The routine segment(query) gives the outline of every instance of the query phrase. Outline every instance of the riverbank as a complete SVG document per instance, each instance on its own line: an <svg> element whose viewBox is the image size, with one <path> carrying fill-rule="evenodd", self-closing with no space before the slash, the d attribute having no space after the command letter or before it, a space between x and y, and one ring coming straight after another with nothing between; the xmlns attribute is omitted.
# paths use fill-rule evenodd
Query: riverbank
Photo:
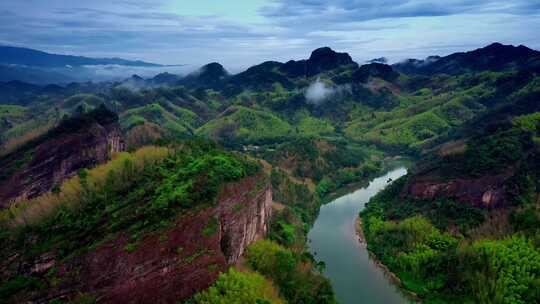
<svg viewBox="0 0 540 304"><path fill-rule="evenodd" d="M324 205L341 197L352 193L360 189L368 186L373 180L379 176L383 175L397 168L402 167L409 168L413 163L412 159L400 156L396 156L392 157L388 157L383 160L383 165L380 170L369 175L355 182L345 184L333 191L324 195L321 199L321 205Z"/></svg>
<svg viewBox="0 0 540 304"><path fill-rule="evenodd" d="M415 293L406 289L405 288L401 279L384 264L378 258L375 254L367 249L367 241L365 237L362 225L362 221L359 215L357 215L355 221L355 232L358 238L359 243L363 246L365 246L370 258L376 266L380 268L391 283L398 287L403 294L407 296L411 300L417 302L421 302L421 298Z"/></svg>

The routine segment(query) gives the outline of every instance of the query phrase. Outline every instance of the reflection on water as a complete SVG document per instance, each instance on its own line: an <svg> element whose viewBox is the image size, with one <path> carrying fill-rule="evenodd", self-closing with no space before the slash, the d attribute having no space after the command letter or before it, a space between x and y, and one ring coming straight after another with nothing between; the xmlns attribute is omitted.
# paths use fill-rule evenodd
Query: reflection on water
<svg viewBox="0 0 540 304"><path fill-rule="evenodd" d="M324 274L331 280L338 302L344 304L360 303L379 304L407 303L409 302L400 292L385 276L383 272L369 257L366 247L359 242L355 231L355 219L369 199L385 187L390 179L394 180L406 174L406 168L398 168L374 180L366 187L339 198L321 207L320 213L313 227L308 234L310 252L314 254L317 261L323 261L327 264Z"/></svg>

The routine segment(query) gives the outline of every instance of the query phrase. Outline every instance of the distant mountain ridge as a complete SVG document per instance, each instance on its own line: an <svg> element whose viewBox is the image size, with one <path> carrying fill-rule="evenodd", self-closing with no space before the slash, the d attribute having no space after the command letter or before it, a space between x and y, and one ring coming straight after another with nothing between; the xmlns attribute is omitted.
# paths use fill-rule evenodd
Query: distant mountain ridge
<svg viewBox="0 0 540 304"><path fill-rule="evenodd" d="M491 71L503 71L513 69L531 69L540 70L540 52L521 45L517 46L509 45L505 45L496 42L482 48L467 52L459 52L443 57L435 56L431 56L423 60L411 59L392 65L398 72L430 75L441 73L454 75L466 72Z"/></svg>
<svg viewBox="0 0 540 304"><path fill-rule="evenodd" d="M294 80L303 77L307 78L338 69L344 70L349 68L352 72L352 77L347 77L342 82L354 81L359 82L365 82L370 77L378 77L388 80L396 79L400 73L425 75L444 74L453 75L470 72L520 70L540 71L540 52L521 45L517 46L494 43L472 51L455 53L444 57L438 56L430 56L423 60L411 59L392 65L383 63L386 59L382 57L361 65L353 61L349 53L339 53L328 47L322 47L313 51L308 59L298 60L291 60L284 63L275 61L267 61L250 67L244 71L233 75L229 74L221 64L214 62L202 67L199 71L182 78L171 74L159 75L149 81L153 84L182 85L193 87L227 89L232 95L240 88L260 89L279 83L286 88L294 88Z"/></svg>
<svg viewBox="0 0 540 304"><path fill-rule="evenodd" d="M270 84L279 83L286 88L294 87L294 79L307 78L337 69L349 69L353 71L355 80L366 81L366 72L383 73L392 78L396 72L407 74L427 75L442 74L454 75L468 72L521 70L540 71L540 52L522 45L517 46L494 43L485 47L467 52L460 52L445 56L430 56L423 60L410 59L391 65L385 64L386 58L382 57L371 60L362 65L356 63L348 53L337 52L328 47L322 47L313 51L308 59L292 60L286 62L268 61L253 66L237 74L230 74L220 63L214 62L206 65L186 76L182 76L167 72L163 72L152 78L139 79L137 83L143 86L182 85L194 88L213 88L222 89L226 87L231 94L237 92L239 87L257 89L266 87ZM133 61L116 58L92 58L76 56L50 54L32 49L6 46L0 46L0 82L7 82L14 80L40 85L90 81L91 77L84 79L80 77L87 66L116 65L132 68L151 68L167 66L141 61Z"/></svg>
<svg viewBox="0 0 540 304"><path fill-rule="evenodd" d="M291 60L285 63L273 61L268 61L250 67L246 70L237 74L230 74L220 63L214 62L205 65L184 77L168 73L161 73L152 78L146 79L139 78L138 85L146 85L150 87L154 86L165 85L172 86L177 85L181 85L192 88L203 88L226 89L231 95L243 88L252 88L257 89L265 87L270 84L279 83L285 87L289 88L295 85L292 80L303 77L307 78L342 67L350 67L354 69L358 68L358 64L354 62L349 54L336 52L328 47L322 47L313 51L308 59L298 60L299 61ZM128 82L133 82L132 78L124 80Z"/></svg>
<svg viewBox="0 0 540 304"><path fill-rule="evenodd" d="M118 65L144 67L158 67L163 65L136 60L135 61L118 58L91 58L82 56L64 55L54 54L27 48L8 46L0 46L0 64L13 65L22 65L26 66L50 68L71 66L96 65L109 65L114 64Z"/></svg>
<svg viewBox="0 0 540 304"><path fill-rule="evenodd" d="M53 54L28 48L0 45L0 82L19 81L40 85L57 84L66 84L74 82L81 82L94 81L98 82L105 81L117 80L134 73L145 73L148 77L148 70L159 72L166 70L177 70L184 65L164 65L146 62L139 60L128 60L120 58L93 58L80 56Z"/></svg>
<svg viewBox="0 0 540 304"><path fill-rule="evenodd" d="M242 72L234 74L229 73L220 63L212 62L185 76L164 72L150 78L135 75L120 82L120 84L138 89L181 85L191 89L213 89L222 90L227 96L231 96L245 89L264 90L271 88L277 83L287 89L291 89L297 86L297 82L329 72L333 73L332 80L339 84L356 83L365 83L372 77L376 77L393 82L401 73L411 75L428 75L443 74L454 75L471 72L521 70L536 72L540 71L540 52L521 45L517 46L495 43L472 51L455 53L447 56L430 56L423 60L415 59L409 59L402 62L390 65L380 62L384 57L378 58L370 63L361 65L353 61L349 54L337 52L328 47L322 47L313 51L308 59L292 60L286 62L268 61L252 66ZM16 66L2 65L0 57L0 72L0 86L9 88L8 92L0 93L0 96L7 98L3 103L15 101L22 94L12 94L14 84L10 82L9 75L19 75L15 79L19 82L44 85L50 83L65 83L82 82L63 78L63 75L52 70L26 67L22 69ZM34 81L40 77L39 70L50 82ZM11 72L20 72L24 70L25 73L12 74ZM94 59L98 60L117 60L115 59ZM41 91L38 86L34 91ZM117 82L108 83L114 86ZM86 57L66 56L76 58Z"/></svg>

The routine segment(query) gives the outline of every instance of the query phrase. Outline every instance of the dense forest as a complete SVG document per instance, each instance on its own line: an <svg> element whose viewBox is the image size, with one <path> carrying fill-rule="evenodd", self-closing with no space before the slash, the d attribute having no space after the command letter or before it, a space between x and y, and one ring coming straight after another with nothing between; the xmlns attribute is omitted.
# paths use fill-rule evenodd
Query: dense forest
<svg viewBox="0 0 540 304"><path fill-rule="evenodd" d="M526 115L508 109L503 114L510 120L496 120L463 142L464 147L441 156L427 155L409 175L398 180L389 188L371 200L361 215L363 226L369 249L402 280L403 286L421 297L428 303L453 302L478 303L533 303L539 300L540 282L538 278L540 271L540 210L538 204L540 161L538 141L540 121L539 111ZM427 178L443 183L459 179L470 179L469 187L475 187L472 182L497 176L507 175L497 189L504 198L490 202L484 195L481 200L469 201L455 191L431 197L416 197L409 186ZM527 109L534 109L533 104L527 104Z"/></svg>

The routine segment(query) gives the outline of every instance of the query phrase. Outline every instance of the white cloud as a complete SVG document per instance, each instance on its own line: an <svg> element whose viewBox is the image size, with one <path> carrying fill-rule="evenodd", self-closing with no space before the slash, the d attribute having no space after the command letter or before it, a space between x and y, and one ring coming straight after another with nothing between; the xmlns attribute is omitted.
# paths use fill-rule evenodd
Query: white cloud
<svg viewBox="0 0 540 304"><path fill-rule="evenodd" d="M321 105L332 98L338 98L345 92L351 90L347 85L339 86L332 86L325 83L319 79L309 85L304 94L307 102L317 106Z"/></svg>
<svg viewBox="0 0 540 304"><path fill-rule="evenodd" d="M182 9L169 10L173 0L73 1L57 0L39 1L2 0L0 7L0 39L2 43L30 47L52 52L101 57L122 57L166 64L187 64L198 66L214 61L220 62L234 73L264 60L285 60L307 58L313 49L326 46L349 52L357 62L383 56L393 62L409 57L424 57L428 55L443 55L456 51L462 51L484 46L494 41L540 47L540 39L537 32L540 27L540 0L450 0L446 1L402 0L269 0L270 4L259 11L260 17L247 20L234 20L226 16L190 15L182 14Z"/></svg>

